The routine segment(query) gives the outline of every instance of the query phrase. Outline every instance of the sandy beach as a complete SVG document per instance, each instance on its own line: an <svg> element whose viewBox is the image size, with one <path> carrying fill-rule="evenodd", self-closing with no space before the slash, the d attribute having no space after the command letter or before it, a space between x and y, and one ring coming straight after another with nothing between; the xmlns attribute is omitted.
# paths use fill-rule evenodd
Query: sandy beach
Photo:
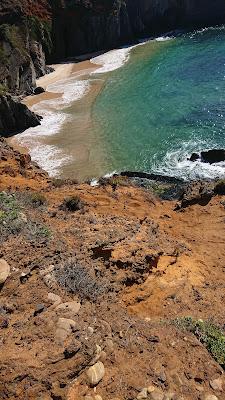
<svg viewBox="0 0 225 400"><path fill-rule="evenodd" d="M47 91L38 95L28 96L24 98L23 103L27 105L30 108L36 104L44 100L59 98L63 94L57 93L53 93L47 90L48 86L64 79L74 76L80 77L96 70L97 66L94 65L88 60L83 61L76 63L69 63L54 64L50 66L54 69L54 72L45 75L40 78L36 81L36 85L42 87Z"/></svg>

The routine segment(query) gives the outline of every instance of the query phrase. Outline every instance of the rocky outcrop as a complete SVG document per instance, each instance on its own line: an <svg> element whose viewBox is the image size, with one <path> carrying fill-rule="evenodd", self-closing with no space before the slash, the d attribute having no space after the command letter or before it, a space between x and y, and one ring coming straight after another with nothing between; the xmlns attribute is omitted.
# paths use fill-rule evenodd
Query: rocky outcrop
<svg viewBox="0 0 225 400"><path fill-rule="evenodd" d="M156 1L144 0L112 0L108 1L102 0L93 1L77 0L57 0L51 2L53 13L53 28L54 58L59 59L68 57L72 57L79 54L112 48L135 40L139 38L180 28L189 27L203 26L220 23L225 21L225 8L223 0L216 0L213 2L209 0L160 0Z"/></svg>
<svg viewBox="0 0 225 400"><path fill-rule="evenodd" d="M50 22L47 18L47 15L40 14L40 9L34 6L34 2L25 0L19 1L2 0L0 6L0 89L15 94L28 93L32 93L33 89L36 85L36 79L49 71L46 67L45 55L50 49ZM47 1L43 1L42 8L44 11L44 4L47 13Z"/></svg>
<svg viewBox="0 0 225 400"><path fill-rule="evenodd" d="M17 100L8 95L0 96L0 135L8 137L20 131L22 131L30 127L34 127L40 124L40 117L36 115L28 109L25 105L21 103Z"/></svg>

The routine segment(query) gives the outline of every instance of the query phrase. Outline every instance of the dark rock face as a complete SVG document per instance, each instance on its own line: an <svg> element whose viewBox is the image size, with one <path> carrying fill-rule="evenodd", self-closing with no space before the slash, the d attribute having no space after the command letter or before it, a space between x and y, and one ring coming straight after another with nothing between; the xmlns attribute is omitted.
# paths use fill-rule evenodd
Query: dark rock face
<svg viewBox="0 0 225 400"><path fill-rule="evenodd" d="M54 58L61 59L95 51L112 48L133 41L138 38L160 33L179 28L203 26L225 22L225 7L224 0L181 0L161 0L157 1L149 0L127 0L123 1L119 0L88 0L52 0L51 4L53 12L53 30Z"/></svg>
<svg viewBox="0 0 225 400"><path fill-rule="evenodd" d="M210 163L211 164L221 162L221 161L225 161L225 150L223 149L216 149L214 150L210 150L205 152L201 152L201 161L206 163Z"/></svg>
<svg viewBox="0 0 225 400"><path fill-rule="evenodd" d="M45 42L46 31L45 27L47 22L37 15L38 7L34 8L34 4L25 0L1 0L0 9L0 84L5 90L14 94L19 94L23 93L27 94L31 93L36 84L36 79L43 75L47 72L45 58L45 52L42 46ZM47 0L46 2L46 13L47 11Z"/></svg>
<svg viewBox="0 0 225 400"><path fill-rule="evenodd" d="M199 182L190 183L184 190L179 202L176 207L175 209L178 210L188 207L195 204L199 204L199 205L203 206L207 205L214 195L214 183L212 182L202 181L204 182L199 181Z"/></svg>
<svg viewBox="0 0 225 400"><path fill-rule="evenodd" d="M7 96L0 96L0 135L5 136L3 137L8 137L14 134L29 128L30 127L34 127L40 124L40 117L39 117L29 110L26 106L10 96L6 95Z"/></svg>
<svg viewBox="0 0 225 400"><path fill-rule="evenodd" d="M37 95L45 92L44 88L40 87L36 87L34 90L34 94Z"/></svg>

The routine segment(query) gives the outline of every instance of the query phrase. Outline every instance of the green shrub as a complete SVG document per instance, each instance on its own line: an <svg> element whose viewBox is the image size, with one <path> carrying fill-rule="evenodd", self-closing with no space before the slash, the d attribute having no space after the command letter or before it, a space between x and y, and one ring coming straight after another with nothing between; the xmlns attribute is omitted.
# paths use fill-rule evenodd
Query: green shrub
<svg viewBox="0 0 225 400"><path fill-rule="evenodd" d="M64 200L60 208L61 209L65 211L75 212L76 211L81 210L84 208L84 204L81 199L77 196L71 196L69 197L64 199Z"/></svg>
<svg viewBox="0 0 225 400"><path fill-rule="evenodd" d="M187 330L193 333L198 339L207 349L214 359L225 369L225 336L224 332L220 328L209 321L195 320L190 317L186 317L182 318L179 318L174 321L177 327Z"/></svg>

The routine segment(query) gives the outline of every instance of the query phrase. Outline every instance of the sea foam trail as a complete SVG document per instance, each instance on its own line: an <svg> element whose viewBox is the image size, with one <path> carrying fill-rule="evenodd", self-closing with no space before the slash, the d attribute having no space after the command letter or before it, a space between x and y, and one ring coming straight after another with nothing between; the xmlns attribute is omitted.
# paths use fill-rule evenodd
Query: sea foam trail
<svg viewBox="0 0 225 400"><path fill-rule="evenodd" d="M168 151L162 161L163 162L157 163L157 161L153 167L153 172L165 175L172 176L186 180L207 179L212 179L221 178L225 177L225 162L223 162L212 164L204 163L198 160L194 162L190 161L189 158L193 151L200 152L202 148L205 150L216 147L214 146L209 147L205 146L202 146L200 150L196 144L197 143L183 143L179 150L172 151Z"/></svg>
<svg viewBox="0 0 225 400"><path fill-rule="evenodd" d="M56 176L60 174L61 167L69 163L72 159L72 157L57 146L44 143L44 139L49 136L58 134L65 123L69 122L72 117L64 112L60 112L72 103L82 98L90 89L90 84L88 80L78 80L73 77L71 77L64 80L61 80L47 87L48 92L59 94L59 98L41 101L32 107L32 110L43 117L41 125L34 128L29 128L17 137L20 144L28 148L33 161L37 162L40 166L48 172L50 176Z"/></svg>
<svg viewBox="0 0 225 400"><path fill-rule="evenodd" d="M97 73L99 74L113 71L120 68L127 62L129 58L129 54L133 46L132 47L124 48L110 51L110 52L105 53L90 60L93 64L101 65L103 66L99 68L95 71L92 73Z"/></svg>
<svg viewBox="0 0 225 400"><path fill-rule="evenodd" d="M91 73L93 74L100 74L114 71L122 67L129 61L130 55L131 50L139 46L145 45L147 42L154 41L162 42L170 40L174 38L175 37L169 36L161 36L157 38L150 38L144 39L139 41L139 43L134 45L118 49L112 50L99 56L95 57L90 60L93 64L100 65L100 67L95 71Z"/></svg>

